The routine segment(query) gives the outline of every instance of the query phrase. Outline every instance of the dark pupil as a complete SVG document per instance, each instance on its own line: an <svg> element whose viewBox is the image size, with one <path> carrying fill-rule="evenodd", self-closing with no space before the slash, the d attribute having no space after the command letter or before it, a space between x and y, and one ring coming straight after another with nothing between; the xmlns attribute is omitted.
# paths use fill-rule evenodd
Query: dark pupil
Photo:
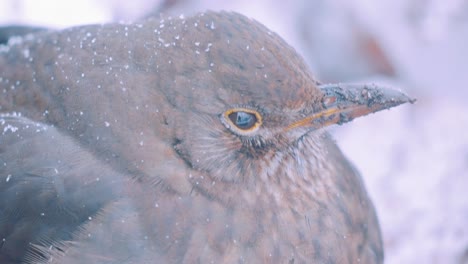
<svg viewBox="0 0 468 264"><path fill-rule="evenodd" d="M249 129L254 126L257 121L257 119L255 115L251 113L243 112L234 112L230 114L229 113L229 117L232 122L239 128L244 129Z"/></svg>

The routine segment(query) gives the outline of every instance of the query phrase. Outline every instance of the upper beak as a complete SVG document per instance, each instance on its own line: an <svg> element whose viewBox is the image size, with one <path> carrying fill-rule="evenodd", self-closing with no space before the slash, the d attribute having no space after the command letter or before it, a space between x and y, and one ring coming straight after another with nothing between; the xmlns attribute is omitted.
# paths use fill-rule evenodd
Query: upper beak
<svg viewBox="0 0 468 264"><path fill-rule="evenodd" d="M291 124L287 128L288 130L294 128L303 126L317 129L334 124L342 124L350 121L355 118L386 109L405 103L414 103L416 100L409 97L405 94L396 90L379 86L373 84L369 85L347 84L328 84L319 86L324 95L322 99L322 106L321 110Z"/></svg>

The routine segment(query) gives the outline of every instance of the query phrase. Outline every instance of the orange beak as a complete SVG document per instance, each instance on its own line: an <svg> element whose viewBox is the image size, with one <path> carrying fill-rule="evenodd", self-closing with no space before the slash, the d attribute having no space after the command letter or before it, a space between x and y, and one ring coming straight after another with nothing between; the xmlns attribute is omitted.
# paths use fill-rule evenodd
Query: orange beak
<svg viewBox="0 0 468 264"><path fill-rule="evenodd" d="M416 100L409 97L405 94L399 91L379 86L373 84L369 85L345 84L328 84L319 86L324 95L322 99L322 110L321 110L291 124L285 129L288 130L298 127L309 127L315 129L321 128L335 124L342 124L350 121L358 117L362 116L382 110L391 108L407 102L414 103Z"/></svg>

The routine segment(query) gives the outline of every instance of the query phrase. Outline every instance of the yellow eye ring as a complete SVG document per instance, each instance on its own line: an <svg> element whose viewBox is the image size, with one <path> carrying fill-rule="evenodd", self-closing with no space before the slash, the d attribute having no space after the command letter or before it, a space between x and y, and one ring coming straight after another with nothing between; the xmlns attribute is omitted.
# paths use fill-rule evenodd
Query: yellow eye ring
<svg viewBox="0 0 468 264"><path fill-rule="evenodd" d="M259 112L251 109L245 108L234 108L226 111L223 115L225 124L228 128L232 129L241 134L246 134L251 133L257 130L262 124L262 117Z"/></svg>

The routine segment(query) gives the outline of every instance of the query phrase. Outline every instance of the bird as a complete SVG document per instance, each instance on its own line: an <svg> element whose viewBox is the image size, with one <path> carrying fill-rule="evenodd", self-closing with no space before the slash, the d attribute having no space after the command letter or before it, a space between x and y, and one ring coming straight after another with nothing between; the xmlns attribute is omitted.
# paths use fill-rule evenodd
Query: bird
<svg viewBox="0 0 468 264"><path fill-rule="evenodd" d="M151 17L137 22L79 26L58 31L46 30L10 41L0 49L0 263L375 263L383 263L384 252L378 219L359 172L342 153L326 129L330 125L340 125L365 115L414 101L403 92L373 84L325 84L316 80L299 54L279 36L260 23L239 13L206 11L189 17Z"/></svg>

